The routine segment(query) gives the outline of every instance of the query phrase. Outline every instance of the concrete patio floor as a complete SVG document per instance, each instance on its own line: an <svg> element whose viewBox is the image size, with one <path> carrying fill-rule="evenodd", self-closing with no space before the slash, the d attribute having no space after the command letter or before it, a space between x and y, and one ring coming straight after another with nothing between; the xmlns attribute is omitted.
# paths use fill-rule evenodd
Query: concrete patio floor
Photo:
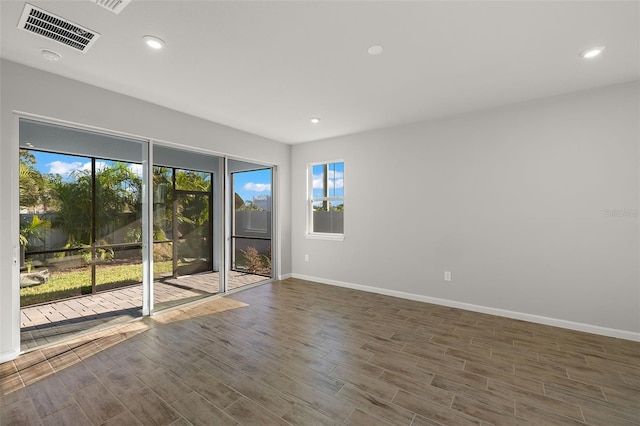
<svg viewBox="0 0 640 426"><path fill-rule="evenodd" d="M21 350L27 350L67 338L74 335L129 321L141 316L142 296L142 285L135 285L90 295L27 307L21 309ZM157 311L219 293L219 272L213 272L182 277L176 279L172 278L154 282L154 311ZM267 277L240 272L233 271L229 273L228 286L229 290L266 280Z"/></svg>

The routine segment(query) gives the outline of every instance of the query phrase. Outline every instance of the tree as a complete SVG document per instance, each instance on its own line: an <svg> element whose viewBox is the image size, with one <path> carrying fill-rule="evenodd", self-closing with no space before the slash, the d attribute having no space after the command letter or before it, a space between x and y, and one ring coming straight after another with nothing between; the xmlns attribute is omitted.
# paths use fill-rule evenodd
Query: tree
<svg viewBox="0 0 640 426"><path fill-rule="evenodd" d="M237 210L241 209L244 205L244 201L241 196L237 193L235 193L234 196L234 205L236 210Z"/></svg>
<svg viewBox="0 0 640 426"><path fill-rule="evenodd" d="M205 194L211 191L211 173L154 166L153 171L154 195L154 207L156 211L154 219L154 233L172 235L173 215L173 174L175 170L175 189L181 191L194 191L194 194L180 194L178 198L177 213L178 230L181 235L188 235L209 221L209 197L199 196L198 192ZM160 190L161 186L166 189Z"/></svg>
<svg viewBox="0 0 640 426"><path fill-rule="evenodd" d="M183 190L207 192L210 190L211 186L210 173L187 170L176 170L176 174L175 178L176 182L176 189Z"/></svg>
<svg viewBox="0 0 640 426"><path fill-rule="evenodd" d="M48 179L44 176L35 168L36 162L35 156L28 150L20 149L19 154L19 185L20 207L24 209L28 209L34 212L39 209L46 209L50 195L50 187L48 184Z"/></svg>
<svg viewBox="0 0 640 426"><path fill-rule="evenodd" d="M173 173L171 168L159 166L153 166L153 190L154 196L153 200L154 216L153 222L154 232L154 240L166 240L172 233L172 199Z"/></svg>
<svg viewBox="0 0 640 426"><path fill-rule="evenodd" d="M209 193L211 185L210 174L201 172L176 170L175 174L176 190L196 191L202 193L176 194L176 216L178 237L186 241L178 246L178 257L202 257L203 249L210 241L209 237L210 231L210 197L205 195Z"/></svg>
<svg viewBox="0 0 640 426"><path fill-rule="evenodd" d="M183 194L178 198L177 215L177 219L180 225L186 224L190 226L180 226L182 234L189 234L203 225L209 221L209 197L204 197L194 194ZM176 170L175 180L176 184L176 190L195 191L205 193L209 193L211 186L210 173L182 170Z"/></svg>
<svg viewBox="0 0 640 426"><path fill-rule="evenodd" d="M91 244L91 177L90 172L84 171L76 171L70 174L71 180L63 181L59 175L53 180L52 185L55 196L52 202L52 208L55 213L52 222L54 227L61 228L67 236L67 247L75 247Z"/></svg>
<svg viewBox="0 0 640 426"><path fill-rule="evenodd" d="M207 196L211 193L212 177L211 173L157 166L153 166L154 199L154 240L181 239L185 240L179 247L179 257L200 257L202 249L209 239L210 229L210 205L211 197ZM177 230L177 235L173 234L174 219ZM174 202L175 204L175 218L174 215Z"/></svg>
<svg viewBox="0 0 640 426"><path fill-rule="evenodd" d="M97 203L96 216L98 237L104 237L115 229L124 228L141 218L141 191L142 183L141 178L132 171L127 163L115 162L110 167L102 168L96 172L96 199Z"/></svg>
<svg viewBox="0 0 640 426"><path fill-rule="evenodd" d="M265 211L257 205L251 200L246 200L241 207L236 209L238 211Z"/></svg>
<svg viewBox="0 0 640 426"><path fill-rule="evenodd" d="M20 226L20 244L26 248L26 250L32 250L34 245L36 245L35 241L44 242L44 232L51 227L51 222L47 220L43 220L37 215L33 215L31 222Z"/></svg>
<svg viewBox="0 0 640 426"><path fill-rule="evenodd" d="M139 219L141 202L141 179L130 169L128 164L117 162L96 171L96 224L99 236L109 232L112 228L125 226L132 220L124 218L124 214L129 214ZM58 176L51 182L55 195L53 209L55 213L54 226L62 228L67 235L67 247L75 247L91 244L92 220L92 190L93 186L91 171L78 169L69 175L69 179L65 180Z"/></svg>

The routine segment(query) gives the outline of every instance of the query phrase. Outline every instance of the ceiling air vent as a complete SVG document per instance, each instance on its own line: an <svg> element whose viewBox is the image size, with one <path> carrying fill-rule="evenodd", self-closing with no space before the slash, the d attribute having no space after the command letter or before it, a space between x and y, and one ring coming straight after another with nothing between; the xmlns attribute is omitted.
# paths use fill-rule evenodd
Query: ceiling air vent
<svg viewBox="0 0 640 426"><path fill-rule="evenodd" d="M90 0L93 2L117 14L118 14L129 4L131 0Z"/></svg>
<svg viewBox="0 0 640 426"><path fill-rule="evenodd" d="M86 52L97 39L100 35L94 31L90 30L44 10L38 8L27 3L17 27L70 47L82 52Z"/></svg>

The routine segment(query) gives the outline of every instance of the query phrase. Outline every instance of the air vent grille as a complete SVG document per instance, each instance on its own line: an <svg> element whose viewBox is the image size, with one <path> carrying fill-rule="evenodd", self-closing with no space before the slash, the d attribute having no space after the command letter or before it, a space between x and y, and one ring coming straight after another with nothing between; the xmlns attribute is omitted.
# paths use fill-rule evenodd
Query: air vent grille
<svg viewBox="0 0 640 426"><path fill-rule="evenodd" d="M98 38L99 34L93 31L29 4L26 4L21 18L18 27L22 29L73 48L82 52L86 52L89 48Z"/></svg>
<svg viewBox="0 0 640 426"><path fill-rule="evenodd" d="M117 14L118 14L129 4L131 0L90 0L93 2Z"/></svg>

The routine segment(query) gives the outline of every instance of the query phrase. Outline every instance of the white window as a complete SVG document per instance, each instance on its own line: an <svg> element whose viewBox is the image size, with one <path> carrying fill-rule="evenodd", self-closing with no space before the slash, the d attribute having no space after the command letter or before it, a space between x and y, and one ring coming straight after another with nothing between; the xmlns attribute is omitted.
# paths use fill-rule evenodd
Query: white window
<svg viewBox="0 0 640 426"><path fill-rule="evenodd" d="M341 159L333 162L313 163L307 166L308 192L308 198L307 237L342 240L344 236L344 163Z"/></svg>

